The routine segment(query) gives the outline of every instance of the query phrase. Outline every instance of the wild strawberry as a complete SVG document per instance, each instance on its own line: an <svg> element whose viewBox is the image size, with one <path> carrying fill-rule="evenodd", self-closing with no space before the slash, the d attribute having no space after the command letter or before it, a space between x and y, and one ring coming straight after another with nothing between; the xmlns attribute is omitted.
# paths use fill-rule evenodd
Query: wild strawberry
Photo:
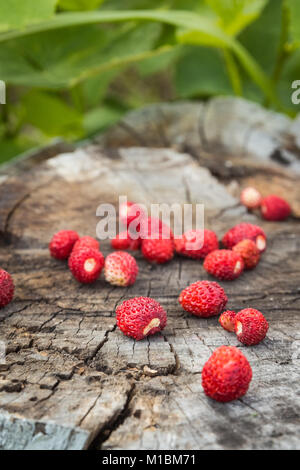
<svg viewBox="0 0 300 470"><path fill-rule="evenodd" d="M132 238L129 231L125 231L120 233L115 237L115 238L111 240L111 244L112 248L119 250L128 250L126 249L133 250L137 250L140 248L141 244L141 239L132 239Z"/></svg>
<svg viewBox="0 0 300 470"><path fill-rule="evenodd" d="M70 230L64 230L60 231L53 236L50 242L49 247L50 252L51 256L57 259L63 260L68 258L72 250L75 243L79 238L77 232Z"/></svg>
<svg viewBox="0 0 300 470"><path fill-rule="evenodd" d="M119 210L119 217L124 226L128 228L129 226L137 217L144 216L144 212L142 208L137 204L133 202L126 202L128 203L121 204Z"/></svg>
<svg viewBox="0 0 300 470"><path fill-rule="evenodd" d="M13 280L10 274L4 270L0 268L0 308L2 308L9 304L12 300L14 295L14 285Z"/></svg>
<svg viewBox="0 0 300 470"><path fill-rule="evenodd" d="M230 332L234 332L235 330L235 322L236 312L234 311L227 310L221 314L219 318L219 322L224 329Z"/></svg>
<svg viewBox="0 0 300 470"><path fill-rule="evenodd" d="M246 345L253 345L257 344L265 338L269 326L267 321L261 312L255 309L251 308L246 308L237 313L235 320L235 332L239 341Z"/></svg>
<svg viewBox="0 0 300 470"><path fill-rule="evenodd" d="M101 272L104 265L104 258L101 252L92 248L83 248L79 250L73 250L69 258L68 262L70 270L75 278L82 283L91 283L97 280Z"/></svg>
<svg viewBox="0 0 300 470"><path fill-rule="evenodd" d="M247 239L253 240L256 244L256 245L260 252L264 251L266 248L266 235L264 231L258 226L248 223L243 222L231 228L224 236L222 240L223 245L227 248L230 249L242 240Z"/></svg>
<svg viewBox="0 0 300 470"><path fill-rule="evenodd" d="M144 258L151 262L158 263L156 264L161 264L169 261L173 258L174 254L174 245L173 240L169 239L146 239L142 241L142 245L141 250Z"/></svg>
<svg viewBox="0 0 300 470"><path fill-rule="evenodd" d="M100 248L100 245L98 241L94 238L90 236L84 236L79 238L74 245L73 250L77 250L83 248L93 248L97 250L101 249Z"/></svg>
<svg viewBox="0 0 300 470"><path fill-rule="evenodd" d="M261 194L255 188L251 187L247 187L242 191L241 196L241 203L249 209L256 209L256 208L260 207L262 198Z"/></svg>
<svg viewBox="0 0 300 470"><path fill-rule="evenodd" d="M104 271L106 281L113 285L122 286L128 286L134 284L138 273L138 266L136 262L135 258L128 253L123 251L117 251L108 255L105 260Z"/></svg>
<svg viewBox="0 0 300 470"><path fill-rule="evenodd" d="M216 250L208 254L204 261L203 265L205 270L210 274L215 277L221 280L234 280L242 274L244 267L244 262L240 255L230 250Z"/></svg>
<svg viewBox="0 0 300 470"><path fill-rule="evenodd" d="M243 260L245 265L245 269L253 269L258 263L260 259L260 252L256 245L254 241L246 239L240 242L232 248L233 251L237 253L241 256Z"/></svg>
<svg viewBox="0 0 300 470"><path fill-rule="evenodd" d="M281 198L275 195L271 195L266 197L262 200L261 207L261 212L264 219L271 221L281 221L286 219L291 213L291 208L288 202Z"/></svg>
<svg viewBox="0 0 300 470"><path fill-rule="evenodd" d="M180 239L174 239L175 249L178 254L186 256L192 258L197 259L201 259L206 257L208 253L217 249L218 249L219 245L217 237L215 233L210 230L205 229L203 230L191 230L184 233Z"/></svg>
<svg viewBox="0 0 300 470"><path fill-rule="evenodd" d="M152 217L142 219L140 235L142 239L172 239L173 241L174 236L172 231L170 227L158 218Z"/></svg>
<svg viewBox="0 0 300 470"><path fill-rule="evenodd" d="M149 335L152 335L162 330L166 326L167 320L167 316L165 311L159 303L153 299L148 297L137 297L125 301L116 309L117 325L125 335L132 337L136 340L140 340Z"/></svg>
<svg viewBox="0 0 300 470"><path fill-rule="evenodd" d="M196 316L203 317L210 317L219 314L224 308L228 300L224 290L218 283L209 281L197 281L186 288L182 291L179 297L179 301L184 310Z"/></svg>
<svg viewBox="0 0 300 470"><path fill-rule="evenodd" d="M252 378L252 370L248 361L239 349L233 346L221 346L216 349L205 364L202 371L202 384L205 394L216 401L223 402L228 402L242 397L247 391Z"/></svg>

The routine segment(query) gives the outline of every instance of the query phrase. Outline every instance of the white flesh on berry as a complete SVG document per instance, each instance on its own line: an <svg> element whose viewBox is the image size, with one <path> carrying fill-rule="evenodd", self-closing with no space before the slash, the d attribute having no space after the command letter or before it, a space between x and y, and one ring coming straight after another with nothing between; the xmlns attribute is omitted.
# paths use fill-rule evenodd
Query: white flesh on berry
<svg viewBox="0 0 300 470"><path fill-rule="evenodd" d="M109 267L105 269L105 277L106 281L113 285L120 286L126 286L128 281L128 280L124 274L121 270L114 267L110 271Z"/></svg>
<svg viewBox="0 0 300 470"><path fill-rule="evenodd" d="M239 272L240 272L242 266L240 261L237 261L237 262L234 269L234 273L237 274Z"/></svg>
<svg viewBox="0 0 300 470"><path fill-rule="evenodd" d="M94 258L90 258L86 260L84 264L84 270L89 273L93 271L94 270L96 266L96 262Z"/></svg>
<svg viewBox="0 0 300 470"><path fill-rule="evenodd" d="M144 328L143 333L144 337L145 336L149 333L152 328L159 327L160 323L160 319L158 318L153 318L148 325Z"/></svg>
<svg viewBox="0 0 300 470"><path fill-rule="evenodd" d="M256 239L256 245L259 250L260 251L264 251L266 247L266 242L265 238L261 235L259 235Z"/></svg>
<svg viewBox="0 0 300 470"><path fill-rule="evenodd" d="M254 209L259 207L260 205L261 200L261 196L259 192L254 188L249 187L244 190L241 195L241 200L244 205L250 209Z"/></svg>
<svg viewBox="0 0 300 470"><path fill-rule="evenodd" d="M236 333L238 336L242 334L242 323L238 321L236 323Z"/></svg>

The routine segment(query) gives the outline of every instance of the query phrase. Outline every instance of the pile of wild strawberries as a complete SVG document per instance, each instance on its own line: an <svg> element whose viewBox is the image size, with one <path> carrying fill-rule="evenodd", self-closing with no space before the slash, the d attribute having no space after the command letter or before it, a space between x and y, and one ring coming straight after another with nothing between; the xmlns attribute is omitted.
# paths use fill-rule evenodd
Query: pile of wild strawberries
<svg viewBox="0 0 300 470"><path fill-rule="evenodd" d="M89 236L80 237L74 230L64 230L55 234L49 244L50 256L60 260L68 260L69 269L77 281L88 284L97 280L103 269L106 282L116 286L129 286L135 283L138 273L138 266L135 258L124 250L140 250L145 259L153 263L160 264L170 261L175 254L199 260L204 259L204 269L211 275L220 280L234 280L245 270L253 269L258 263L262 253L266 248L266 233L259 227L249 223L241 223L231 228L222 238L223 249L219 249L219 240L212 230L190 230L175 240L171 229L159 219L147 217L137 230L140 234L140 238L136 240L131 235L128 227L142 210L137 213L136 204L130 202L122 206L118 215L128 229L112 240L110 245L117 250L104 258L97 240ZM224 290L217 282L203 280L192 283L181 292L178 300L184 310L195 316L205 318L220 315L219 323L226 330L235 333L238 340L243 344L249 346L257 344L264 339L268 330L268 322L260 311L249 307L238 312L228 310L224 311L228 299ZM218 401L225 402L242 397L248 389L252 376L252 369L247 359L238 348L231 346L221 346L215 350L204 366L202 372L202 383L204 391L208 396ZM126 300L116 308L117 325L124 334L139 341L164 329L167 322L167 314L161 305L154 299L147 297L138 297ZM242 192L241 200L249 208L260 207L264 217L269 220L282 220L290 214L290 206L276 195L262 199L254 188L247 188ZM13 299L14 285L11 277L5 270L0 270L0 308L5 306Z"/></svg>

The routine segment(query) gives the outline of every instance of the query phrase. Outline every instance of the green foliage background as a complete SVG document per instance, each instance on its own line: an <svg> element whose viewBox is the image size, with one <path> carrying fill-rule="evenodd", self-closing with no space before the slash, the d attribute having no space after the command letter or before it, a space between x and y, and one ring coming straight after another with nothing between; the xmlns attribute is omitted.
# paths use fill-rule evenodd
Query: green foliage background
<svg viewBox="0 0 300 470"><path fill-rule="evenodd" d="M291 103L291 83L300 77L300 0L294 0L29 0L6 0L0 3L0 79L5 81L7 86L7 105L0 105L0 163L30 149L44 145L58 137L69 140L81 140L99 132L116 121L127 111L155 101L165 100L205 98L219 94L242 96L293 116L299 111L299 107Z"/></svg>

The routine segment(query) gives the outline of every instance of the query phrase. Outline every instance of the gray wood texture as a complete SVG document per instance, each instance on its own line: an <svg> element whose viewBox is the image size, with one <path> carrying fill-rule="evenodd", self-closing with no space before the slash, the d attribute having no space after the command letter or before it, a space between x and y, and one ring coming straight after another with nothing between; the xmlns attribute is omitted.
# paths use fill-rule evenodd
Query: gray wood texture
<svg viewBox="0 0 300 470"><path fill-rule="evenodd" d="M243 100L218 98L206 103L180 103L156 105L130 114L120 123L90 145L43 161L35 156L3 170L0 179L0 265L14 276L16 287L14 302L0 311L0 339L6 348L6 362L0 360L0 449L218 449L300 449L299 356L300 260L299 123ZM134 286L127 288L112 287L101 278L92 286L79 285L71 276L65 263L49 258L48 243L54 232L69 228L94 236L97 222L96 207L103 202L118 203L118 194L126 194L128 199L149 205L156 202L205 203L205 227L214 229L220 238L225 231L241 220L260 224L268 235L268 248L256 269L231 282L221 282L229 298L228 308L236 310L253 306L264 313L271 326L266 339L255 347L245 347L218 325L218 318L200 319L183 312L177 300L181 290L198 279L209 279L200 262L178 257L166 265L152 266L136 253L140 273ZM247 396L227 404L216 403L204 395L201 385L201 369L213 350L224 343L239 346L251 363L253 378ZM139 342L126 337L115 327L115 307L125 299L142 295L150 296L161 302L168 314L168 325L162 333ZM283 223L271 223L262 220L258 214L250 214L239 203L240 188L254 184L263 194L274 193L287 197L293 207L293 216ZM104 255L111 251L109 241L100 243Z"/></svg>

